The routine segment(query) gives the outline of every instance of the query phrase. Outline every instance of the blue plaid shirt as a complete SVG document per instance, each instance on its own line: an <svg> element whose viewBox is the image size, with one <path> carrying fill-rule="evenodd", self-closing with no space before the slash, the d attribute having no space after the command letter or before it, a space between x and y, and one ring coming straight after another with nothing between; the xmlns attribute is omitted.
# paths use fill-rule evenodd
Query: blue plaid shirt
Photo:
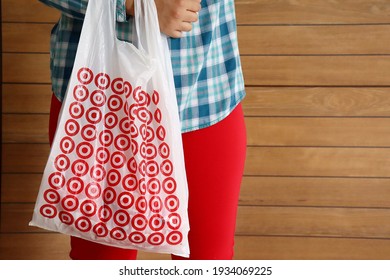
<svg viewBox="0 0 390 280"><path fill-rule="evenodd" d="M169 43L179 111L183 132L191 131L212 125L225 118L245 96L244 84L237 41L234 0L202 0L201 4L202 8L199 14L199 20L193 24L192 31L183 33L183 38L170 38ZM54 26L51 35L51 75L53 92L59 100L63 100L72 70L88 0L39 0L45 4L58 9L62 12L59 22ZM119 39L131 42L132 34L132 25L127 20L125 5L125 0L117 0L117 35Z"/></svg>

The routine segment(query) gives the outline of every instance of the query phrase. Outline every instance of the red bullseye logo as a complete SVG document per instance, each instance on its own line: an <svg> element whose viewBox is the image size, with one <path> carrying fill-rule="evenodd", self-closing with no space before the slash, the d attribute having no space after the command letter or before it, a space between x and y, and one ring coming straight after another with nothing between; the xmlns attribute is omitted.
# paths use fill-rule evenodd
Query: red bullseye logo
<svg viewBox="0 0 390 280"><path fill-rule="evenodd" d="M84 126L81 131L82 138L86 141L94 141L96 139L97 135L96 126L91 124L88 124Z"/></svg>
<svg viewBox="0 0 390 280"><path fill-rule="evenodd" d="M96 161L101 164L106 164L110 159L110 154L108 149L104 147L99 147L96 152Z"/></svg>
<svg viewBox="0 0 390 280"><path fill-rule="evenodd" d="M93 78L93 73L91 69L87 68L80 68L77 74L78 81L83 84L86 85L92 82Z"/></svg>
<svg viewBox="0 0 390 280"><path fill-rule="evenodd" d="M139 230L143 230L147 227L148 223L148 222L145 216L141 214L136 214L132 219L131 224L134 229Z"/></svg>
<svg viewBox="0 0 390 280"><path fill-rule="evenodd" d="M162 141L164 141L166 134L166 132L163 126L159 126L157 129L156 133L159 140L160 139Z"/></svg>
<svg viewBox="0 0 390 280"><path fill-rule="evenodd" d="M127 135L123 134L119 134L115 139L114 144L116 149L121 151L125 151L129 149L131 144L131 140L130 139Z"/></svg>
<svg viewBox="0 0 390 280"><path fill-rule="evenodd" d="M151 161L147 161L146 166L146 174L150 177L154 177L158 175L159 171L159 167L156 161L149 160Z"/></svg>
<svg viewBox="0 0 390 280"><path fill-rule="evenodd" d="M112 167L117 168L122 168L126 163L126 157L123 152L120 152L118 151L113 153L111 159L111 163Z"/></svg>
<svg viewBox="0 0 390 280"><path fill-rule="evenodd" d="M67 185L67 189L70 194L76 195L81 193L84 189L84 181L77 177L72 177L72 178L68 180Z"/></svg>
<svg viewBox="0 0 390 280"><path fill-rule="evenodd" d="M124 230L124 229L117 227L113 229L112 229L110 233L111 238L121 241L126 239L127 236L125 231Z"/></svg>
<svg viewBox="0 0 390 280"><path fill-rule="evenodd" d="M106 172L105 168L101 165L99 164L95 164L91 169L90 174L91 178L98 182L102 181L106 176Z"/></svg>
<svg viewBox="0 0 390 280"><path fill-rule="evenodd" d="M90 217L96 214L97 210L97 206L95 202L91 200L86 200L82 202L80 206L80 210L83 215Z"/></svg>
<svg viewBox="0 0 390 280"><path fill-rule="evenodd" d="M118 200L117 198L118 204L119 206L124 209L129 209L134 203L134 196L129 192L122 192L122 193L118 195Z"/></svg>
<svg viewBox="0 0 390 280"><path fill-rule="evenodd" d="M134 121L135 119L136 114L137 116L138 106L137 104L134 104L130 105L130 106L128 110L129 111L128 114L129 118Z"/></svg>
<svg viewBox="0 0 390 280"><path fill-rule="evenodd" d="M142 90L138 87L134 90L133 97L136 103L140 106L149 106L150 104L150 97L146 92Z"/></svg>
<svg viewBox="0 0 390 280"><path fill-rule="evenodd" d="M69 225L73 224L74 220L74 218L72 214L68 212L64 211L60 211L59 214L59 218L63 224Z"/></svg>
<svg viewBox="0 0 390 280"><path fill-rule="evenodd" d="M161 123L162 115L160 109L156 109L155 114L154 112L154 117L157 123Z"/></svg>
<svg viewBox="0 0 390 280"><path fill-rule="evenodd" d="M119 125L121 132L125 134L129 134L130 132L130 123L129 118L126 117L121 120Z"/></svg>
<svg viewBox="0 0 390 280"><path fill-rule="evenodd" d="M96 199L101 196L102 191L101 186L97 183L93 182L95 183L89 183L86 187L85 192L87 197L91 199Z"/></svg>
<svg viewBox="0 0 390 280"><path fill-rule="evenodd" d="M72 153L74 149L75 145L75 144L71 137L67 136L66 136L62 138L60 142L60 148L63 153L66 154Z"/></svg>
<svg viewBox="0 0 390 280"><path fill-rule="evenodd" d="M108 173L107 175L107 179L108 185L114 187L119 185L121 180L121 175L119 171L115 169L111 169Z"/></svg>
<svg viewBox="0 0 390 280"><path fill-rule="evenodd" d="M48 182L51 188L55 189L57 190L62 188L63 187L64 187L66 181L64 176L59 172L55 172L49 175Z"/></svg>
<svg viewBox="0 0 390 280"><path fill-rule="evenodd" d="M80 102L84 102L89 96L89 92L86 86L82 85L77 85L74 87L73 94L74 99Z"/></svg>
<svg viewBox="0 0 390 280"><path fill-rule="evenodd" d="M112 81L112 83L111 88L114 93L119 95L124 93L125 87L124 88L124 83L122 78L117 78Z"/></svg>
<svg viewBox="0 0 390 280"><path fill-rule="evenodd" d="M178 198L174 195L169 195L171 196L166 197L165 202L165 206L168 211L173 212L177 211L179 207L179 202Z"/></svg>
<svg viewBox="0 0 390 280"><path fill-rule="evenodd" d="M96 236L100 237L104 237L108 235L108 231L107 227L104 223L100 222L102 223L97 223L95 226L94 224L93 231L96 235Z"/></svg>
<svg viewBox="0 0 390 280"><path fill-rule="evenodd" d="M88 122L92 124L96 124L100 122L102 118L102 114L99 108L95 107L91 107L93 108L89 108L86 113L86 118Z"/></svg>
<svg viewBox="0 0 390 280"><path fill-rule="evenodd" d="M137 163L134 157L133 157L129 159L127 163L127 167L128 169L131 173L135 173L137 170Z"/></svg>
<svg viewBox="0 0 390 280"><path fill-rule="evenodd" d="M91 221L86 217L82 217L84 216L80 217L75 221L75 226L79 231L84 232L88 232L92 227Z"/></svg>
<svg viewBox="0 0 390 280"><path fill-rule="evenodd" d="M139 134L138 129L134 122L132 120L130 123L130 130L129 132L132 139L133 137L133 139L138 137Z"/></svg>
<svg viewBox="0 0 390 280"><path fill-rule="evenodd" d="M140 121L149 125L152 122L153 118L152 114L148 109L144 107L140 107L139 109L138 107L136 114L139 120Z"/></svg>
<svg viewBox="0 0 390 280"><path fill-rule="evenodd" d="M119 210L115 212L114 217L114 222L119 226L123 226L121 227L128 225L130 222L130 216L126 211L122 210Z"/></svg>
<svg viewBox="0 0 390 280"><path fill-rule="evenodd" d="M154 104L157 105L158 105L159 101L159 93L156 91L154 91L152 95L152 99Z"/></svg>
<svg viewBox="0 0 390 280"><path fill-rule="evenodd" d="M62 208L67 211L73 211L77 209L79 204L79 202L76 196L72 195L67 195L62 199L61 204Z"/></svg>
<svg viewBox="0 0 390 280"><path fill-rule="evenodd" d="M167 224L170 229L174 230L178 230L180 228L181 224L181 219L180 215L176 213L173 213L168 216L168 220Z"/></svg>
<svg viewBox="0 0 390 280"><path fill-rule="evenodd" d="M155 134L152 128L144 124L143 123L140 127L140 131L142 138L145 142L152 142L154 140L155 136Z"/></svg>
<svg viewBox="0 0 390 280"><path fill-rule="evenodd" d="M136 208L139 213L146 213L148 205L147 202L146 198L142 196L140 196L136 201L135 206Z"/></svg>
<svg viewBox="0 0 390 280"><path fill-rule="evenodd" d="M172 174L173 170L173 165L171 161L169 160L164 160L161 164L161 172L166 176L170 176Z"/></svg>
<svg viewBox="0 0 390 280"><path fill-rule="evenodd" d="M71 103L69 108L69 112L72 118L77 119L82 117L84 113L84 106L79 102L75 102Z"/></svg>
<svg viewBox="0 0 390 280"><path fill-rule="evenodd" d="M170 150L168 145L164 142L165 143L160 144L159 149L159 153L161 157L165 159L169 157L170 153Z"/></svg>
<svg viewBox="0 0 390 280"><path fill-rule="evenodd" d="M102 90L106 90L110 85L110 79L109 75L108 75L104 73L100 73L96 75L95 80L95 84L98 88Z"/></svg>
<svg viewBox="0 0 390 280"><path fill-rule="evenodd" d="M56 190L49 189L44 192L44 198L47 203L52 204L57 204L60 200L60 196Z"/></svg>
<svg viewBox="0 0 390 280"><path fill-rule="evenodd" d="M131 242L137 244L139 244L145 242L146 240L145 236L140 232L132 232L129 236L130 243Z"/></svg>
<svg viewBox="0 0 390 280"><path fill-rule="evenodd" d="M57 214L57 210L55 206L46 204L42 206L41 205L40 211L41 215L47 218L54 218Z"/></svg>
<svg viewBox="0 0 390 280"><path fill-rule="evenodd" d="M77 146L76 151L77 155L82 159L87 159L91 157L94 151L93 147L90 143L84 142L82 142Z"/></svg>
<svg viewBox="0 0 390 280"><path fill-rule="evenodd" d="M119 111L122 107L123 106L123 102L121 97L117 95L112 95L108 100L108 106L110 110L116 112L114 111Z"/></svg>
<svg viewBox="0 0 390 280"><path fill-rule="evenodd" d="M154 144L148 143L142 143L140 147L140 153L142 157L148 159L146 160L151 160L155 158L156 158L157 154L157 149Z"/></svg>
<svg viewBox="0 0 390 280"><path fill-rule="evenodd" d="M102 106L106 103L106 97L105 93L101 90L96 90L92 92L90 100L93 105L97 107L101 107Z"/></svg>
<svg viewBox="0 0 390 280"><path fill-rule="evenodd" d="M99 219L103 222L107 222L111 219L112 215L112 211L110 207L108 205L104 205L100 207L98 211L98 215Z"/></svg>
<svg viewBox="0 0 390 280"><path fill-rule="evenodd" d="M147 186L145 178L141 178L138 183L138 189L141 195L145 195L146 193Z"/></svg>
<svg viewBox="0 0 390 280"><path fill-rule="evenodd" d="M154 231L161 231L165 224L165 220L164 219L161 215L157 214L155 214L150 218L149 223L149 227Z"/></svg>
<svg viewBox="0 0 390 280"><path fill-rule="evenodd" d="M79 131L80 129L80 125L75 120L71 119L67 121L66 122L65 127L65 131L67 135L71 136L75 136Z"/></svg>
<svg viewBox="0 0 390 280"><path fill-rule="evenodd" d="M164 241L164 236L163 234L159 232L155 232L150 235L149 236L147 240L149 244L157 246L162 244Z"/></svg>
<svg viewBox="0 0 390 280"><path fill-rule="evenodd" d="M54 162L55 168L59 171L65 171L69 168L70 164L70 161L68 157L64 155L61 154L57 156Z"/></svg>
<svg viewBox="0 0 390 280"><path fill-rule="evenodd" d="M161 198L157 196L152 196L149 202L149 206L151 211L155 213L157 213L161 212L162 208L163 208L163 204Z"/></svg>
<svg viewBox="0 0 390 280"><path fill-rule="evenodd" d="M113 135L111 131L109 130L103 130L99 135L99 141L102 146L110 146L112 144L113 140Z"/></svg>
<svg viewBox="0 0 390 280"><path fill-rule="evenodd" d="M130 83L126 81L125 83L124 81L124 92L126 99L128 99L132 93L132 87Z"/></svg>
<svg viewBox="0 0 390 280"><path fill-rule="evenodd" d="M112 129L117 126L118 122L118 117L116 113L110 112L106 114L104 118L104 122L105 126L109 129Z"/></svg>
<svg viewBox="0 0 390 280"><path fill-rule="evenodd" d="M87 174L89 170L89 167L86 161L84 160L77 160L73 162L72 167L72 171L75 176L81 177Z"/></svg>
<svg viewBox="0 0 390 280"><path fill-rule="evenodd" d="M169 177L165 179L164 180L162 186L165 193L169 194L173 194L176 190L177 184L176 186L176 182L173 178Z"/></svg>
<svg viewBox="0 0 390 280"><path fill-rule="evenodd" d="M147 184L147 189L150 194L154 195L159 194L161 190L161 186L160 182L157 178L153 178L149 180Z"/></svg>
<svg viewBox="0 0 390 280"><path fill-rule="evenodd" d="M131 192L136 190L138 186L137 176L133 174L129 174L125 176L124 177L122 181L122 185L125 190L131 191Z"/></svg>
<svg viewBox="0 0 390 280"><path fill-rule="evenodd" d="M111 204L115 202L116 198L116 190L111 187L107 187L103 192L103 200L105 204Z"/></svg>
<svg viewBox="0 0 390 280"><path fill-rule="evenodd" d="M167 243L171 245L177 245L181 243L183 238L182 233L178 231L173 231L169 233L166 238Z"/></svg>

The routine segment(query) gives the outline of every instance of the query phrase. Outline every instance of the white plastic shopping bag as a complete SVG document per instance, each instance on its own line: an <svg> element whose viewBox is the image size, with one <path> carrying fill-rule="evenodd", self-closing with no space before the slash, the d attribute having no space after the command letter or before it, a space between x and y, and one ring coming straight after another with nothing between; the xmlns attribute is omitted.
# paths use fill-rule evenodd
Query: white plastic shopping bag
<svg viewBox="0 0 390 280"><path fill-rule="evenodd" d="M156 8L153 0L135 0L135 25L138 37L138 46L117 40L115 29L116 0L89 0L74 67L58 123L58 127L43 177L30 225L36 226L112 246L185 256L189 255L188 238L189 225L187 213L188 193L183 154L180 124L167 39L159 30Z"/></svg>

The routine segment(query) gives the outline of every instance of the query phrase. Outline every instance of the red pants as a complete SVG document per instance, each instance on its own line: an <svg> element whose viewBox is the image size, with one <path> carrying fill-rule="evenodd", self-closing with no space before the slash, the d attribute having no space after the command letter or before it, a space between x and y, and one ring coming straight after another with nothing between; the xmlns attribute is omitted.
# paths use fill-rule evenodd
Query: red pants
<svg viewBox="0 0 390 280"><path fill-rule="evenodd" d="M238 200L246 153L246 132L241 104L240 103L229 116L216 124L206 128L182 134L189 191L189 206L188 210L190 226L189 238L190 250L190 259L200 259L204 260L219 259L233 259L234 238ZM136 259L137 251L107 246L71 236L71 247L70 258L75 259L106 259L124 260L129 259ZM61 104L53 95L51 106L49 130L50 145L53 140ZM173 255L171 259L184 259Z"/></svg>

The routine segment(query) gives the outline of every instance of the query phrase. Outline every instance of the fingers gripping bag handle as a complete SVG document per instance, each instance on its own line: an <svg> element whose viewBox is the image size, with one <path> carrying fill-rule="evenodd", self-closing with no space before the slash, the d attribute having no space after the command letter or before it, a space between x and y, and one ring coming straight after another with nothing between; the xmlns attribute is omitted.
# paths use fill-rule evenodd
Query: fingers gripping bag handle
<svg viewBox="0 0 390 280"><path fill-rule="evenodd" d="M181 129L167 38L159 30L156 7L153 0L135 0L135 15L133 33L136 29L137 47L131 43L118 40L116 36L116 0L89 0L72 73L61 111L55 136L44 172L30 225L78 237L102 244L123 248L136 249L150 252L167 253L187 257L189 253L188 237L189 225L187 212L188 202L188 191L181 134Z"/></svg>

